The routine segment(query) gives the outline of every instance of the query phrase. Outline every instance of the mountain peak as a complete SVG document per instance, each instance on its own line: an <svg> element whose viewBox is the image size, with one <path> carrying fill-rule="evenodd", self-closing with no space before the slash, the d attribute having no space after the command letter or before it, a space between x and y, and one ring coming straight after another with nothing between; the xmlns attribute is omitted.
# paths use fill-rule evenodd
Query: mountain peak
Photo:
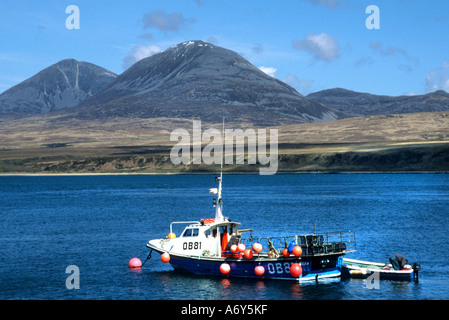
<svg viewBox="0 0 449 320"><path fill-rule="evenodd" d="M449 93L444 90L440 90L442 89L435 91L432 93L430 94L442 96L449 97Z"/></svg>
<svg viewBox="0 0 449 320"><path fill-rule="evenodd" d="M66 64L68 65L73 64L77 64L81 63L77 60L72 58L66 58L68 59L64 59L56 63L55 65L62 65Z"/></svg>
<svg viewBox="0 0 449 320"><path fill-rule="evenodd" d="M112 116L190 118L200 118L206 121L216 121L225 116L228 120L243 121L267 125L328 120L335 120L339 113L303 96L290 86L266 74L235 52L200 40L192 40L177 44L159 53L138 61L119 76L95 96L83 102L73 111L76 117L86 117L90 118Z"/></svg>
<svg viewBox="0 0 449 320"><path fill-rule="evenodd" d="M190 41L185 41L172 46L172 48L180 48L185 47L183 48L190 47L209 47L211 48L216 47L213 44L205 42L201 40L188 40Z"/></svg>
<svg viewBox="0 0 449 320"><path fill-rule="evenodd" d="M85 99L95 94L107 84L114 79L117 75L105 69L90 63L78 61L74 59L64 59L46 68L30 78L7 90L0 95L0 114L7 116L16 116L44 114L54 110L62 109L74 106L78 104Z"/></svg>
<svg viewBox="0 0 449 320"><path fill-rule="evenodd" d="M174 79L204 77L202 78L220 77L245 73L257 73L261 77L269 77L242 57L233 51L199 40L192 40L180 43L169 48L155 55L140 60L123 73L123 77L131 77L135 78L136 73L145 73L152 76L143 83L139 83L141 89L147 89L154 86L154 89L158 88L161 83L159 80L163 79L164 82Z"/></svg>

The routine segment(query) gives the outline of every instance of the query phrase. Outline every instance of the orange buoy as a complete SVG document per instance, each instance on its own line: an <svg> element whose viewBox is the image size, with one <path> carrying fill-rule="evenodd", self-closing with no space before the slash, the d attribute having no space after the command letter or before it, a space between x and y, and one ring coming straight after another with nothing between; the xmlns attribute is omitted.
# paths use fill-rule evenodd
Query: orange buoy
<svg viewBox="0 0 449 320"><path fill-rule="evenodd" d="M299 257L302 253L302 248L298 245L297 245L293 248L292 253L297 257Z"/></svg>
<svg viewBox="0 0 449 320"><path fill-rule="evenodd" d="M229 264L225 263L222 263L220 266L220 272L223 274L227 274L229 273L231 269Z"/></svg>
<svg viewBox="0 0 449 320"><path fill-rule="evenodd" d="M290 268L290 272L293 277L299 277L302 273L302 268L300 264L298 263L293 263Z"/></svg>
<svg viewBox="0 0 449 320"><path fill-rule="evenodd" d="M238 249L237 245L233 245L230 247L230 251L233 253L236 253Z"/></svg>
<svg viewBox="0 0 449 320"><path fill-rule="evenodd" d="M245 249L245 245L243 243L239 243L237 247L238 252L244 252Z"/></svg>
<svg viewBox="0 0 449 320"><path fill-rule="evenodd" d="M265 272L265 268L261 265L259 265L255 267L254 270L255 274L259 276L262 276Z"/></svg>
<svg viewBox="0 0 449 320"><path fill-rule="evenodd" d="M170 261L170 257L169 253L166 252L162 254L160 259L162 259L160 260L164 263L166 263Z"/></svg>
<svg viewBox="0 0 449 320"><path fill-rule="evenodd" d="M284 248L282 251L282 255L285 257L289 257L290 255L290 251L289 253L288 248Z"/></svg>
<svg viewBox="0 0 449 320"><path fill-rule="evenodd" d="M136 258L132 258L129 262L128 266L130 267L128 268L140 268L142 267L142 263L140 259L135 257Z"/></svg>
<svg viewBox="0 0 449 320"><path fill-rule="evenodd" d="M253 256L253 251L250 249L245 249L244 252L244 257L247 259L251 259Z"/></svg>
<svg viewBox="0 0 449 320"><path fill-rule="evenodd" d="M263 247L260 243L254 243L252 247L253 251L258 254L259 253L262 251Z"/></svg>
<svg viewBox="0 0 449 320"><path fill-rule="evenodd" d="M169 233L167 237L169 239L175 239L176 237L177 236L173 233Z"/></svg>

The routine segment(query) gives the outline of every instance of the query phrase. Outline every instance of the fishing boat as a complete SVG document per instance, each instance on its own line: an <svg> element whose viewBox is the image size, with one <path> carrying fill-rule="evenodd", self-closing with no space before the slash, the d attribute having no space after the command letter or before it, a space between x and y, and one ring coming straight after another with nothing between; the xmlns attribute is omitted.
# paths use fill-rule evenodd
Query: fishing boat
<svg viewBox="0 0 449 320"><path fill-rule="evenodd" d="M404 281L418 280L418 273L420 269L419 263L414 263L413 266L409 265L404 266L404 269L398 270L394 270L392 264L389 265L384 263L365 261L346 258L341 258L341 270L343 278L355 278L368 279L366 278L381 280L393 280Z"/></svg>
<svg viewBox="0 0 449 320"><path fill-rule="evenodd" d="M349 231L326 233L316 233L286 236L278 236L262 238L253 237L253 229L240 229L240 223L231 220L223 215L222 187L223 173L214 179L218 184L218 188L211 188L209 192L217 197L212 200L215 211L215 218L205 218L198 221L175 221L170 223L168 235L164 238L150 240L146 246L151 250L145 262L150 259L153 251L161 254L161 260L165 263L170 263L175 270L182 271L198 275L291 280L307 281L328 278L341 277L339 257L356 250L355 232ZM176 236L173 231L173 226L179 224L186 225L180 236Z"/></svg>

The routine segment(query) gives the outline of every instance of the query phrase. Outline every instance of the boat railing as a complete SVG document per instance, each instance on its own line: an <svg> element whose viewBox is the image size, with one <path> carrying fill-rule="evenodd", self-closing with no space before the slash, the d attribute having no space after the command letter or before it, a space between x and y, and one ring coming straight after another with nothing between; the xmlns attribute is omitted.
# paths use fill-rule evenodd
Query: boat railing
<svg viewBox="0 0 449 320"><path fill-rule="evenodd" d="M356 239L354 231L343 231L341 232L335 232L317 233L301 235L271 237L253 238L252 236L249 238L242 238L241 241L246 247L250 247L254 242L258 242L262 244L264 248L264 252L275 250L279 254L281 254L283 248L288 247L292 242L298 245L300 245L303 251L303 255L311 256L316 255L321 255L339 253L344 253L356 251Z"/></svg>
<svg viewBox="0 0 449 320"><path fill-rule="evenodd" d="M172 227L173 224L200 224L200 222L198 221L175 221L170 223L170 233L172 233L173 232Z"/></svg>

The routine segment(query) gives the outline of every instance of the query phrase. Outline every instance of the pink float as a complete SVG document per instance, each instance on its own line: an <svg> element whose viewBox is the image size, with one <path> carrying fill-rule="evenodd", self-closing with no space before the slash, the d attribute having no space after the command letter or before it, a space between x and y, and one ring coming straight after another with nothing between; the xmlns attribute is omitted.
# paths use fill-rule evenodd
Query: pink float
<svg viewBox="0 0 449 320"><path fill-rule="evenodd" d="M140 268L142 267L142 263L140 259L135 257L130 260L128 264L129 268Z"/></svg>

